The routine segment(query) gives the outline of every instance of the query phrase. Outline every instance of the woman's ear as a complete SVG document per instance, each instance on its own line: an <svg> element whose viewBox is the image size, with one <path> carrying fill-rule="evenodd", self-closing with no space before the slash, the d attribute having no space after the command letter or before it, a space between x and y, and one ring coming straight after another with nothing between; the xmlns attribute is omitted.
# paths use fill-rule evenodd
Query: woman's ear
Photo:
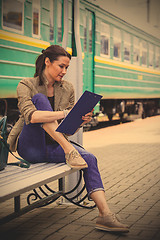
<svg viewBox="0 0 160 240"><path fill-rule="evenodd" d="M45 59L45 65L48 66L49 66L50 62L51 63L49 58L47 56Z"/></svg>

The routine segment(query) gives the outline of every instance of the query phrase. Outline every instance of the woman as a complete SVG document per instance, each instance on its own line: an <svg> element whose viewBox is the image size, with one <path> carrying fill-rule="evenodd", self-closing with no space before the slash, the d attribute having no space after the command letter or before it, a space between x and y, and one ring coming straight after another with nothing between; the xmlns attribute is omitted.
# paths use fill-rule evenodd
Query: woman
<svg viewBox="0 0 160 240"><path fill-rule="evenodd" d="M118 221L115 215L110 210L106 202L104 189L98 169L96 157L78 146L70 143L67 138L61 133L55 131L58 125L59 121L65 117L74 105L74 90L72 84L67 81L63 80L63 78L67 71L71 58L70 54L61 47L57 45L52 45L43 51L36 61L36 70L34 78L27 78L20 81L17 88L18 102L18 106L21 114L19 119L13 128L8 138L8 142L12 151L18 151L19 155L31 163L44 162L44 161L56 163L62 162L66 162L70 167L78 169L83 169L85 182L88 195L96 204L99 210L99 215L96 224L96 228L107 231L128 232L128 227ZM93 113L91 112L82 117L83 123L82 125L90 121Z"/></svg>

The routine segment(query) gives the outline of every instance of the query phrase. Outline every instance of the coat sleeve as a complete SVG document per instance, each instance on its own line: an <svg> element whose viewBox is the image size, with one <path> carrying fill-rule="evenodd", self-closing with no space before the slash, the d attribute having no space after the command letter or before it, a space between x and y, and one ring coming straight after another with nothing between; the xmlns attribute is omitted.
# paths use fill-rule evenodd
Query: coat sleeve
<svg viewBox="0 0 160 240"><path fill-rule="evenodd" d="M27 81L23 80L18 84L17 90L18 106L19 110L21 114L24 118L26 124L29 124L30 122L31 116L33 112L37 110L35 106L32 101L33 94L32 91L31 87Z"/></svg>

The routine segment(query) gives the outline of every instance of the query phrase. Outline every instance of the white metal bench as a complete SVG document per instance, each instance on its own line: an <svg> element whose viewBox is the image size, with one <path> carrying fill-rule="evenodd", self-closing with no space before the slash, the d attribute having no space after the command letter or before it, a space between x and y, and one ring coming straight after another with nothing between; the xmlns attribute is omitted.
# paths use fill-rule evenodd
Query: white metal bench
<svg viewBox="0 0 160 240"><path fill-rule="evenodd" d="M75 187L70 191L64 194L64 180L63 182L64 177L76 171L76 170L72 169L67 165L63 163L56 164L52 163L39 163L37 164L32 164L29 169L20 168L15 166L7 166L4 170L0 172L0 203L10 199L14 197L14 212L7 216L3 217L0 221L2 223L8 222L14 218L19 216L35 208L39 207L44 206L51 203L57 199L61 196L63 196L68 200L77 205L83 207L92 208L96 206L85 206L81 204L87 196L86 195L78 201L74 201L85 189L85 184L82 188L73 198L73 196L70 198L66 196L77 189L80 184L82 176L82 171L80 171L80 177ZM20 195L29 191L33 189L33 193L29 194L27 200L28 206L21 208L20 199ZM58 186L59 190L55 191L51 189L46 185L58 179ZM35 200L40 199L30 204L30 196L34 196ZM42 198L37 191L36 188L38 188L43 193L44 197ZM43 189L44 185L47 190L51 193L49 194Z"/></svg>

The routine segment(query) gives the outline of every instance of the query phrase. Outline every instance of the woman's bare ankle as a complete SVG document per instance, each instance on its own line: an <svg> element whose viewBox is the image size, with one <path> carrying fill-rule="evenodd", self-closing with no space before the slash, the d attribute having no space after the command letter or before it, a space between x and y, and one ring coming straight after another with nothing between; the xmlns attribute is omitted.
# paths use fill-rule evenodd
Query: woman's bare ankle
<svg viewBox="0 0 160 240"><path fill-rule="evenodd" d="M75 149L72 145L67 147L66 147L63 149L65 154L69 153L73 150L75 150Z"/></svg>

